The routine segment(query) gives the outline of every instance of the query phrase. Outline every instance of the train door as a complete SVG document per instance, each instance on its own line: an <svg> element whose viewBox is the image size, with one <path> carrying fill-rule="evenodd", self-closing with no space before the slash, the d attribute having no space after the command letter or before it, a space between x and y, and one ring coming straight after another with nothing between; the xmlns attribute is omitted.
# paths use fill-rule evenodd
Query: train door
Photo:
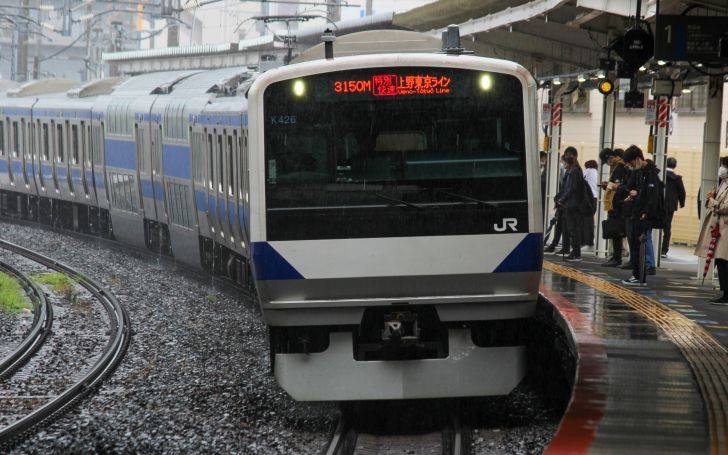
<svg viewBox="0 0 728 455"><path fill-rule="evenodd" d="M30 136L30 126L32 123L27 123L24 117L21 121L21 148L22 161L21 159L23 182L24 186L23 191L27 192L30 187L30 181L28 175L28 165L32 166L32 150Z"/></svg>
<svg viewBox="0 0 728 455"><path fill-rule="evenodd" d="M7 150L6 143L6 122L4 118L0 118L0 159L0 163L5 160L6 150ZM4 183L4 176L0 174L0 182ZM0 165L0 168L2 168L2 165Z"/></svg>
<svg viewBox="0 0 728 455"><path fill-rule="evenodd" d="M50 170L51 144L51 138L52 132L48 121L44 121L38 120L38 124L40 129L39 140L38 173L38 184L42 193L46 193L46 187L48 184L47 179L52 177Z"/></svg>
<svg viewBox="0 0 728 455"><path fill-rule="evenodd" d="M69 157L68 161L69 175L69 188L73 197L79 202L86 203L86 198L87 192L83 180L83 123L75 120L70 124L69 135Z"/></svg>
<svg viewBox="0 0 728 455"><path fill-rule="evenodd" d="M91 122L86 122L82 121L81 124L82 139L81 137L82 151L81 155L82 161L82 180L86 199L90 205L95 206L96 204L96 196L94 188L93 179L92 154L92 144Z"/></svg>
<svg viewBox="0 0 728 455"><path fill-rule="evenodd" d="M99 119L96 121L92 121L91 131L92 137L91 143L92 147L91 156L91 161L93 184L96 195L98 207L109 209L108 190L108 186L106 180L105 164L104 133L104 122Z"/></svg>
<svg viewBox="0 0 728 455"><path fill-rule="evenodd" d="M246 198L247 192L248 165L247 134L247 129L241 129L240 134L237 139L239 154L239 162L236 168L239 172L237 182L237 212L239 233L242 245L244 249L249 247L248 242L248 236L246 224L247 216L246 212L247 208L247 202Z"/></svg>
<svg viewBox="0 0 728 455"><path fill-rule="evenodd" d="M211 232L211 238L215 238L217 231L215 220L217 211L215 200L216 189L215 184L215 179L214 175L215 171L215 147L214 130L211 128L205 128L205 150L207 174L206 194L207 218L208 226L210 226Z"/></svg>
<svg viewBox="0 0 728 455"><path fill-rule="evenodd" d="M224 160L225 149L224 140L225 130L216 129L215 140L215 181L215 194L216 214L215 219L216 223L216 227L219 233L219 241L224 243L227 242L225 217L226 213L225 200L225 158Z"/></svg>
<svg viewBox="0 0 728 455"><path fill-rule="evenodd" d="M225 222L224 224L227 229L227 236L230 242L239 245L237 237L234 235L235 231L235 194L234 190L235 186L235 147L234 134L235 128L230 128L224 137L225 143L225 180L224 189L225 213Z"/></svg>
<svg viewBox="0 0 728 455"><path fill-rule="evenodd" d="M11 125L10 147L9 160L8 171L9 181L11 186L15 186L15 159L18 155L19 139L19 128L18 121L12 118Z"/></svg>
<svg viewBox="0 0 728 455"><path fill-rule="evenodd" d="M151 165L151 178L154 195L154 201L157 219L160 223L168 224L169 220L164 188L163 165L163 135L162 126L160 122L161 117L156 117L150 121L150 125Z"/></svg>
<svg viewBox="0 0 728 455"><path fill-rule="evenodd" d="M156 215L154 211L153 199L154 195L151 189L151 180L149 175L148 130L148 122L142 120L141 113L134 125L134 130L136 146L136 173L138 184L138 189L140 196L141 194L139 212L143 218L151 217L156 220Z"/></svg>

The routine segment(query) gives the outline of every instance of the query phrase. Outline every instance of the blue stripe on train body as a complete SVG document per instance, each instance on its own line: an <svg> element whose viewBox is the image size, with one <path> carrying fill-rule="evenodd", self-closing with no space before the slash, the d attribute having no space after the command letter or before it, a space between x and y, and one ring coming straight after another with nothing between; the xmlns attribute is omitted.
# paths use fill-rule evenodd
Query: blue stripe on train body
<svg viewBox="0 0 728 455"><path fill-rule="evenodd" d="M169 144L163 144L163 165L164 175L174 177L190 180L191 178L191 150L189 146Z"/></svg>
<svg viewBox="0 0 728 455"><path fill-rule="evenodd" d="M251 242L253 269L256 280L288 280L305 278L290 263L267 242ZM542 262L543 258L542 245L543 237L542 233L529 233L522 240L491 273L504 273L537 272L542 270Z"/></svg>
<svg viewBox="0 0 728 455"><path fill-rule="evenodd" d="M136 171L137 167L136 152L135 143L132 141L106 138L105 141L106 163L107 166Z"/></svg>
<svg viewBox="0 0 728 455"><path fill-rule="evenodd" d="M542 248L543 237L543 233L529 233L524 238L495 269L493 273L535 272L542 270L543 254L543 246Z"/></svg>

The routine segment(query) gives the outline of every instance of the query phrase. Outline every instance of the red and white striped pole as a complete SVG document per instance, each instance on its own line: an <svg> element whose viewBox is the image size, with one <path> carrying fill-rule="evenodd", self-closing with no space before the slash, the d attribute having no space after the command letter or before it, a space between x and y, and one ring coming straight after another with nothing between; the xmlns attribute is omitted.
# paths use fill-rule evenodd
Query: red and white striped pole
<svg viewBox="0 0 728 455"><path fill-rule="evenodd" d="M670 98L662 96L657 99L656 107L657 111L655 124L656 132L655 151L653 156L655 165L660 171L659 177L664 181L666 169L667 141L670 124ZM662 230L657 229L653 229L652 235L653 243L653 250L656 257L654 258L656 266L660 265L660 257L662 237Z"/></svg>

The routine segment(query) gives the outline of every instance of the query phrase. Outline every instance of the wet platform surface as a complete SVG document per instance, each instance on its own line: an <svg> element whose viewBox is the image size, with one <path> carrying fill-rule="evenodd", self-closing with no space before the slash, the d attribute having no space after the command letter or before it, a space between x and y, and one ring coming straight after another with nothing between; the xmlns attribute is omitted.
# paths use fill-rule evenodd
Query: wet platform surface
<svg viewBox="0 0 728 455"><path fill-rule="evenodd" d="M687 454L728 453L728 359L725 346L728 337L721 335L728 307L709 307L707 300L716 295L709 281L704 287L695 279L696 267L658 271L658 275L649 277L647 287L622 287L621 279L629 277L630 271L600 267L601 260L592 257L577 265L561 262L558 256L547 256L542 282L542 292L567 319L579 350L578 378L573 399L562 424L547 453L604 453Z"/></svg>

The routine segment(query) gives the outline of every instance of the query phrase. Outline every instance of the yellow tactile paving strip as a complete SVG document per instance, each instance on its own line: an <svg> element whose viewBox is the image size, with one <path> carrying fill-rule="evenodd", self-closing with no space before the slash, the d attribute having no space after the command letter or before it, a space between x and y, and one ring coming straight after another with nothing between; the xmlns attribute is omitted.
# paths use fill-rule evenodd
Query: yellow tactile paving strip
<svg viewBox="0 0 728 455"><path fill-rule="evenodd" d="M728 350L711 336L706 330L688 318L655 300L624 287L574 269L550 262L544 261L543 267L550 271L583 283L595 289L615 297L643 315L661 328L664 332L680 350L692 369L704 400L708 419L711 442L711 454L728 454Z"/></svg>

